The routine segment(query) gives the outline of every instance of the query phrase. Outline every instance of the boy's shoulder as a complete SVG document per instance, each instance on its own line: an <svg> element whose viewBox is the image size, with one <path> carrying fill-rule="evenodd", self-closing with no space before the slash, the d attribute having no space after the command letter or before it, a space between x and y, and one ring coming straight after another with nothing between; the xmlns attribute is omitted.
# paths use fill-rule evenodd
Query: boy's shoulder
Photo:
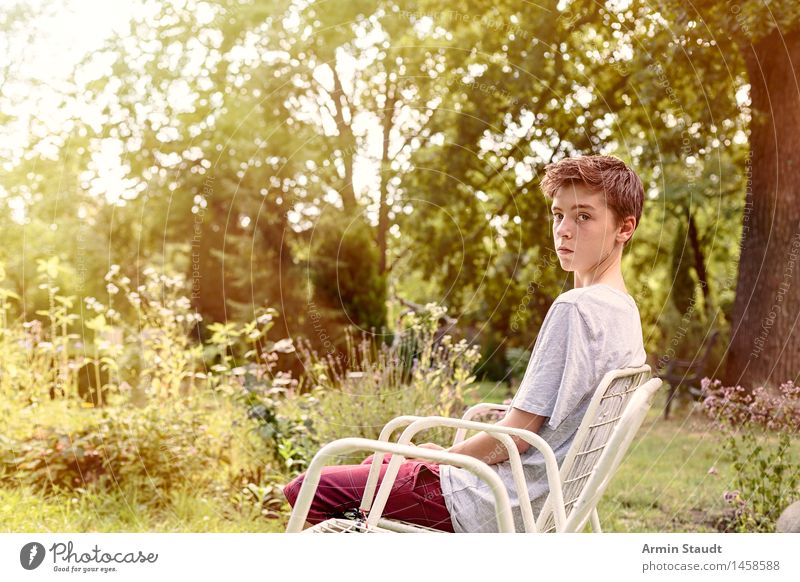
<svg viewBox="0 0 800 582"><path fill-rule="evenodd" d="M562 293L555 299L554 304L559 303L575 304L579 311L584 312L590 311L594 309L623 308L637 308L636 303L632 296L624 292L606 284L597 284L589 286L571 289Z"/></svg>

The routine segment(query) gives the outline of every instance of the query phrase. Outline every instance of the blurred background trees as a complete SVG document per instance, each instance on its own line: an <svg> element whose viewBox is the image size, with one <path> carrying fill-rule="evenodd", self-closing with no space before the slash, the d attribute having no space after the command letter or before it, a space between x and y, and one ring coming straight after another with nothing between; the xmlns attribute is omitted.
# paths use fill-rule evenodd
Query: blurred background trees
<svg viewBox="0 0 800 582"><path fill-rule="evenodd" d="M145 264L157 264L190 280L192 306L203 318L192 333L203 339L212 322L247 321L269 305L281 314L275 337L304 337L320 349L327 340L343 350L346 325L381 333L388 343L404 301L445 305L462 334L483 347L479 375L503 379L532 346L550 302L572 284L553 256L549 212L537 184L547 163L579 153L610 153L632 164L644 179L647 197L642 223L624 257L625 279L643 315L646 347L654 362L672 344L681 357L693 357L714 329L724 336L709 372L719 373L730 344L732 383L763 380L764 362L776 362L776 382L796 377L800 365L790 305L798 305L800 287L790 284L762 348L754 358L753 332L769 314L791 261L791 235L797 223L791 146L797 135L797 91L780 92L782 105L769 110L763 97L785 78L797 41L798 8L790 2L774 3L771 13L754 3L701 2L693 8L678 2L547 2L473 1L451 10L432 0L317 3L282 0L177 0L139 2L119 30L87 52L59 84L36 78L25 53L33 31L53 26L53 7L40 3L11 3L2 10L4 55L0 117L11 137L3 141L0 195L5 286L19 296L19 316L44 309L49 296L36 277L37 260L60 259L52 284L80 299L109 297L103 276L113 263L136 284ZM83 321L71 321L70 330L80 332Z"/></svg>

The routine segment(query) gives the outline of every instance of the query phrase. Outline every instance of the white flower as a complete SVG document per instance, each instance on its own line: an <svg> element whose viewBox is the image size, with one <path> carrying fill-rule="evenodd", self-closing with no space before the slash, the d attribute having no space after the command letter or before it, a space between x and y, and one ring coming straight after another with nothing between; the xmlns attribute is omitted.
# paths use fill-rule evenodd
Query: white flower
<svg viewBox="0 0 800 582"><path fill-rule="evenodd" d="M93 310L98 313L102 312L104 310L104 306L100 303L93 297L86 297L84 300L87 305L87 307Z"/></svg>
<svg viewBox="0 0 800 582"><path fill-rule="evenodd" d="M113 295L118 293L119 292L119 288L115 285L112 283L108 283L110 284L107 284L106 288L109 293Z"/></svg>
<svg viewBox="0 0 800 582"><path fill-rule="evenodd" d="M285 353L290 353L295 351L291 338L285 338L280 340L274 344L273 351Z"/></svg>
<svg viewBox="0 0 800 582"><path fill-rule="evenodd" d="M120 272L120 266L116 264L112 264L104 278L107 281L109 281L116 275Z"/></svg>

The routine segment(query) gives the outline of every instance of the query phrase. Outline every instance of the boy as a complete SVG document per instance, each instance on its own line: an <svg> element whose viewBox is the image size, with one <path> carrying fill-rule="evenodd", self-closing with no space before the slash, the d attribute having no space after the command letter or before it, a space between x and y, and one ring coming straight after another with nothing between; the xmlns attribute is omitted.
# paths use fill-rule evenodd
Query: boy
<svg viewBox="0 0 800 582"><path fill-rule="evenodd" d="M582 156L547 165L541 187L551 206L554 245L562 268L574 273L574 288L557 297L546 315L525 374L505 417L496 424L535 431L552 447L560 464L564 459L595 390L604 374L613 369L643 365L646 361L639 313L635 301L627 292L621 270L621 255L639 223L644 199L642 180L619 159L608 156ZM383 515L455 532L497 532L493 495L486 483L468 471L454 466L412 459L404 461ZM371 456L360 465L325 468L308 521L315 523L360 503ZM509 492L516 531L524 531L506 448L487 432L481 432L445 450L481 459L497 471ZM522 440L512 437L521 455L530 500L537 516L547 495L548 487L542 454ZM284 489L292 506L299 490L302 474ZM419 447L443 449L431 442Z"/></svg>

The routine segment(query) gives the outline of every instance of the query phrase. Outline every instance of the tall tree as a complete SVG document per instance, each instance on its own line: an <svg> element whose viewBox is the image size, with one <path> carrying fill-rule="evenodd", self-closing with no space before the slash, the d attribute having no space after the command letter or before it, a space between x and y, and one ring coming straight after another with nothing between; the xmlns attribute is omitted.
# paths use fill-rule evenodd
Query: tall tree
<svg viewBox="0 0 800 582"><path fill-rule="evenodd" d="M750 136L750 171L752 178L746 193L747 215L741 243L741 255L734 312L734 330L728 360L727 379L732 384L758 385L765 382L776 383L800 379L800 283L796 279L800 266L800 86L798 79L800 56L800 7L796 3L780 2L768 7L760 3L747 2L743 10L749 10L767 26L748 31L743 23L737 28L744 37L740 45L751 86L752 117Z"/></svg>
<svg viewBox="0 0 800 582"><path fill-rule="evenodd" d="M697 59L691 63L705 76L718 77L712 70L728 69L728 79L738 74L745 75L749 85L749 154L743 169L747 178L739 264L729 352L727 357L726 382L751 387L767 383L773 384L800 379L800 310L800 287L794 279L800 264L800 105L800 87L797 64L800 60L800 5L790 0L767 3L751 0L733 4L716 0L692 3L668 2L678 22L692 23L693 39L712 39L720 45L720 58L712 62Z"/></svg>

